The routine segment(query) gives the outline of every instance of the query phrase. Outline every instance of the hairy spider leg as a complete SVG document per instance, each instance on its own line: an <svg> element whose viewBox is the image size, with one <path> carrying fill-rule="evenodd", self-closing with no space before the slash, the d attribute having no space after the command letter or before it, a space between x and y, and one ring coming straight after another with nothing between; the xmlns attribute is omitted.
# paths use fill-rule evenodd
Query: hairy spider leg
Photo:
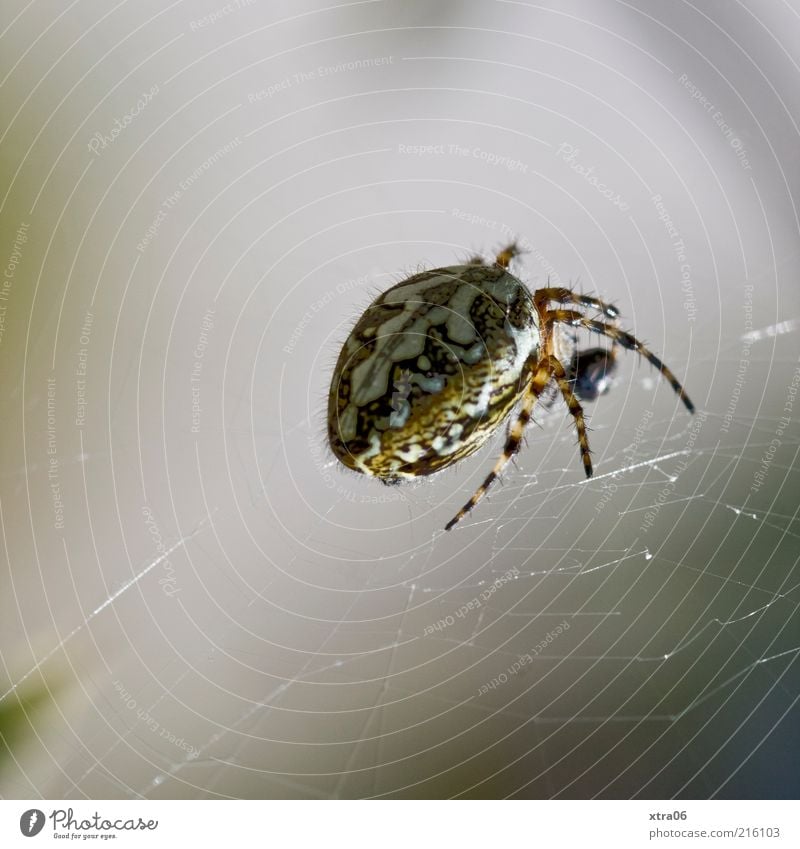
<svg viewBox="0 0 800 849"><path fill-rule="evenodd" d="M535 291L534 299L541 315L545 313L550 302L570 303L597 310L613 321L614 326L618 327L619 311L615 305L595 297L576 293L569 289L562 287L553 287L549 286ZM617 341L613 339L611 347L605 354L609 365L608 372L613 371L617 358ZM576 347L575 356L579 358L582 352Z"/></svg>
<svg viewBox="0 0 800 849"><path fill-rule="evenodd" d="M591 296L576 293L562 287L547 287L537 291L536 296L541 295L542 299L539 303L541 311L545 311L549 300L563 303L571 303L600 311L618 327L620 313L616 306L605 301ZM597 355L602 352L606 364L604 370L605 375L614 371L618 355L618 343L613 339L610 349L605 351L600 348L587 351L576 347L573 357L573 362L579 362L582 356L589 354ZM577 385L578 372L571 376L572 381ZM586 398L582 400L590 400Z"/></svg>
<svg viewBox="0 0 800 849"><path fill-rule="evenodd" d="M445 526L448 531L474 508L520 447L525 428L531 417L535 402L552 379L556 380L569 409L576 422L586 475L591 477L592 469L585 423L583 411L566 378L566 374L560 362L553 355L548 355L543 359L536 361L533 376L523 394L521 405L516 417L510 422L507 437L502 454L496 462L494 467L469 500Z"/></svg>
<svg viewBox="0 0 800 849"><path fill-rule="evenodd" d="M574 304L595 309L601 312L608 318L617 319L620 314L618 308L612 304L592 296L576 293L569 289L561 287L548 287L536 290L534 297L535 301L540 308L544 308L547 302L552 301L570 304Z"/></svg>
<svg viewBox="0 0 800 849"><path fill-rule="evenodd" d="M591 457L585 420L583 409L572 389L564 368L559 360L553 356L549 357L551 372L557 383L569 411L575 422L581 455L586 477L591 477L593 473Z"/></svg>
<svg viewBox="0 0 800 849"><path fill-rule="evenodd" d="M512 260L523 253L516 242L512 242L496 254L495 264L506 270Z"/></svg>
<svg viewBox="0 0 800 849"><path fill-rule="evenodd" d="M608 337L624 348L635 351L654 366L670 384L691 414L695 412L695 408L681 384L667 366L641 342L631 334L617 327L587 317L576 310L556 309L547 311L545 315L546 322L553 323L562 323L586 328L600 335Z"/></svg>
<svg viewBox="0 0 800 849"><path fill-rule="evenodd" d="M510 262L516 257L524 253L518 246L516 242L512 242L497 253L495 257L495 264L504 269L508 269ZM468 265L486 266L487 264L481 255L475 254L466 261Z"/></svg>

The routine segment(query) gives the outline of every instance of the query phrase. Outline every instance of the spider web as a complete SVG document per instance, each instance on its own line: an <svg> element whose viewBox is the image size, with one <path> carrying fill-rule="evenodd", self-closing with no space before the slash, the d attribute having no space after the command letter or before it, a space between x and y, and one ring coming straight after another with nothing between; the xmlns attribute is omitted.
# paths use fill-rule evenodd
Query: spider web
<svg viewBox="0 0 800 849"><path fill-rule="evenodd" d="M792 485L800 439L797 428L786 428L759 497L729 498L734 475L756 475L780 419L733 415L724 440L719 438L721 419L702 408L695 418L672 414L666 387L659 387L651 415L616 422L594 405L592 440L597 457L596 476L585 482L577 473L574 439L562 405L540 415L505 482L450 535L441 531L442 521L468 494L493 454L484 450L466 481L462 471L440 476L445 481L393 490L391 501L355 505L370 524L389 509L395 522L379 535L381 555L357 533L331 534L355 512L331 497L299 534L287 526L274 497L278 462L233 512L203 491L204 507L189 530L102 600L0 695L5 702L57 658L82 658L102 619L122 616L129 595L146 601L160 591L156 571L179 551L195 569L234 524L265 512L292 541L282 562L273 559L267 576L246 575L224 554L250 592L224 604L225 622L202 619L176 595L178 614L196 625L206 640L149 669L148 681L97 691L113 734L105 745L86 727L78 732L83 749L65 760L63 794L275 796L519 795L550 796L593 795L724 794L747 760L715 770L717 754L735 741L750 759L796 703L798 638L797 507L780 495ZM237 666L239 681L224 693L220 722L181 694L203 683L220 691L213 669L222 661ZM301 649L258 632L254 622L268 615L299 616L312 630ZM276 589L284 581L345 599L322 607L325 617L290 609L293 596ZM633 371L629 357L617 384L631 377L630 406L653 396L651 376ZM113 769L134 752L148 767L137 781ZM306 420L286 429L283 450L292 453L292 434L306 443L315 426ZM760 330L753 343L797 334L794 322ZM376 484L341 476L349 493L375 495ZM315 560L324 563L332 576L328 586L313 583ZM641 780L640 764L655 752L663 766ZM737 729L720 720L731 711L744 718ZM771 360L775 370L791 367L788 360ZM322 474L339 474L327 457ZM292 661L274 664L287 649ZM191 751L175 748L178 735Z"/></svg>

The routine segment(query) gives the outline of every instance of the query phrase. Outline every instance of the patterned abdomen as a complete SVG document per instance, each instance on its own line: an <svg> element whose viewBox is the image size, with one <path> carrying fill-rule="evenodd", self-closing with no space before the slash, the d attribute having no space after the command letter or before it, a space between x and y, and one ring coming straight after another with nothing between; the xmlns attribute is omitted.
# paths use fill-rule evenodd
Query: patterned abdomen
<svg viewBox="0 0 800 849"><path fill-rule="evenodd" d="M383 293L363 313L344 344L333 375L328 404L328 433L332 451L346 467L387 480L416 477L433 473L476 451L512 409L527 378L530 360L535 360L539 344L538 318L529 293L521 282L498 266L464 265L431 270L411 277Z"/></svg>

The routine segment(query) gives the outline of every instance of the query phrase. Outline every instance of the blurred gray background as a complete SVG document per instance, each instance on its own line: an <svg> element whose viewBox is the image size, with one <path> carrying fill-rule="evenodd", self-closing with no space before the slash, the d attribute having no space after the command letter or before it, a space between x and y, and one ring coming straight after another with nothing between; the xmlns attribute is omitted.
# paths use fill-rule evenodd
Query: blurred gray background
<svg viewBox="0 0 800 849"><path fill-rule="evenodd" d="M0 359L2 371L0 792L6 797L796 797L800 633L798 560L800 251L798 214L800 14L796 3L654 2L252 2L10 3L2 34ZM532 289L552 281L608 297L685 383L700 412L691 418L650 367L625 356L613 391L589 409L596 478L583 481L574 432L562 406L537 417L515 466L472 515L448 535L441 529L493 464L499 443L425 483L390 489L337 467L325 443L325 406L333 363L352 323L376 293L409 273L496 249L514 235L528 250L514 268Z"/></svg>

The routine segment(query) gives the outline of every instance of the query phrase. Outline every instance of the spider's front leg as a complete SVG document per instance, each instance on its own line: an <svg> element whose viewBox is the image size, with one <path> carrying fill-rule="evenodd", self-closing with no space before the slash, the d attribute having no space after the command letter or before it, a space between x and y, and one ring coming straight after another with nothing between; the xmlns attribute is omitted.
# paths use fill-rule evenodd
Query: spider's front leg
<svg viewBox="0 0 800 849"><path fill-rule="evenodd" d="M545 312L549 303L553 301L568 304L573 304L585 308L591 308L600 311L609 319L615 320L619 318L619 310L615 305L590 295L581 294L564 287L549 287L535 290L534 300L541 314Z"/></svg>
<svg viewBox="0 0 800 849"><path fill-rule="evenodd" d="M577 311L564 309L547 310L546 317L550 322L566 324L575 327L583 327L595 333L612 339L614 343L625 349L634 351L656 368L672 387L690 413L695 413L695 408L683 387L669 368L641 342L631 334L616 327L587 317Z"/></svg>
<svg viewBox="0 0 800 849"><path fill-rule="evenodd" d="M610 351L599 347L581 351L576 348L567 370L567 379L573 384L575 393L581 400L593 401L610 389L610 376L616 367L617 351L617 342L613 341ZM541 313L546 313L548 304L553 301L594 309L603 313L605 317L613 322L613 326L618 326L619 311L616 306L594 296L581 294L563 287L548 287L537 290L534 297Z"/></svg>

